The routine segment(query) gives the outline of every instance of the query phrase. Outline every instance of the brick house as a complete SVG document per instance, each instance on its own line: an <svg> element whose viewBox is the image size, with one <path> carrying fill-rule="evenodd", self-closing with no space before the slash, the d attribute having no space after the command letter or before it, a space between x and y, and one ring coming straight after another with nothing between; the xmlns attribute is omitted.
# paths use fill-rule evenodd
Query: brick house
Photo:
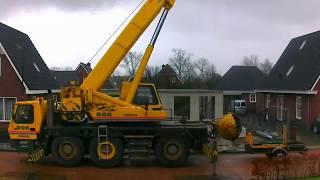
<svg viewBox="0 0 320 180"><path fill-rule="evenodd" d="M33 99L36 96L44 96L50 90L57 93L59 88L57 83L54 79L45 63L30 39L27 35L0 22L0 122L8 122L12 117L12 111L14 103L19 100ZM2 127L7 126L0 123Z"/></svg>
<svg viewBox="0 0 320 180"><path fill-rule="evenodd" d="M183 83L181 79L177 74L172 68L170 65L166 64L167 65L162 65L162 67L160 71L157 75L156 80L156 82L155 82L158 88L165 89L172 89L181 88L183 85Z"/></svg>
<svg viewBox="0 0 320 180"><path fill-rule="evenodd" d="M223 76L221 80L216 85L215 89L223 91L224 97L224 113L232 111L232 101L237 99L241 99L246 100L247 104L247 110L252 112L256 111L258 107L256 102L260 101L260 99L264 97L255 93L255 89L260 86L260 82L261 84L265 78L265 76L257 67L253 66L232 66Z"/></svg>
<svg viewBox="0 0 320 180"><path fill-rule="evenodd" d="M90 62L86 64L81 62L77 67L75 70L60 71L52 70L52 73L55 79L58 83L60 88L70 85L70 82L73 81L75 82L75 85L80 86L84 80L89 74L92 70ZM114 88L114 84L112 80L112 79L108 81L107 82L101 90L112 89Z"/></svg>
<svg viewBox="0 0 320 180"><path fill-rule="evenodd" d="M258 104L260 112L265 114L265 118L280 121L290 120L290 123L294 126L304 127L309 129L314 121L320 114L320 85L319 81L320 77L320 55L319 51L320 47L320 31L315 32L292 39L284 51L261 87L256 92L263 97L262 101Z"/></svg>

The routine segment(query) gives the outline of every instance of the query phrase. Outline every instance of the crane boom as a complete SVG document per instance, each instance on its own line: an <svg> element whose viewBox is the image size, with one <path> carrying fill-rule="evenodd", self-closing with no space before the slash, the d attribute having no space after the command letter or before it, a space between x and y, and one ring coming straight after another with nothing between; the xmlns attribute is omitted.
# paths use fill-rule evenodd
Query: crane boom
<svg viewBox="0 0 320 180"><path fill-rule="evenodd" d="M102 87L106 80L110 78L111 75L124 57L132 47L146 29L160 12L164 8L168 11L174 4L175 0L147 0L142 7L125 28L108 50L97 64L93 70L81 85L81 89L87 90L92 89L98 91Z"/></svg>

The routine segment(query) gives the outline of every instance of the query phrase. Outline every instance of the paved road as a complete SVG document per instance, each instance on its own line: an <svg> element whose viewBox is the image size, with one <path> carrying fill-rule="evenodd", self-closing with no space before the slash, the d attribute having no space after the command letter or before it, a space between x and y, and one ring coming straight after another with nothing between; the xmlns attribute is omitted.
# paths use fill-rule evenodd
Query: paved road
<svg viewBox="0 0 320 180"><path fill-rule="evenodd" d="M212 165L205 157L198 155L190 156L189 162L185 167L175 168L167 168L161 167L152 161L136 162L132 164L126 162L120 167L109 169L103 169L94 167L90 162L84 162L82 166L74 168L65 168L56 166L49 158L37 163L33 167L33 171L41 177L40 179L59 179L76 180L87 179L91 180L106 179L110 180L111 179L121 180L122 179L139 180L143 179L160 180L174 179L179 180L189 180L208 179L212 173ZM217 164L217 174L224 177L223 179L230 177L233 179L250 179L253 177L252 173L255 168L256 162L265 160L265 155L237 154L219 154L219 160ZM28 167L25 161L25 155L12 152L0 152L0 177L10 177L13 179L23 179L28 171ZM314 159L319 159L320 151L318 150L313 150L308 152L308 155L304 156L296 154L290 155L290 157L295 158L310 157ZM264 161L262 164L266 164Z"/></svg>

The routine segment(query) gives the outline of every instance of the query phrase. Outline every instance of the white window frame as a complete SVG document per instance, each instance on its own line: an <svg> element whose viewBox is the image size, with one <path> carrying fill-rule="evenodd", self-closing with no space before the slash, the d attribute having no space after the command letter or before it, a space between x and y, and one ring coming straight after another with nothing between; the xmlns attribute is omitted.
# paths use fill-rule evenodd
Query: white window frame
<svg viewBox="0 0 320 180"><path fill-rule="evenodd" d="M256 93L250 93L249 96L249 102L252 102L250 103L255 102L256 102Z"/></svg>
<svg viewBox="0 0 320 180"><path fill-rule="evenodd" d="M296 96L296 119L300 119L298 120L302 119L302 96Z"/></svg>
<svg viewBox="0 0 320 180"><path fill-rule="evenodd" d="M284 95L278 95L277 98L277 120L282 121L283 121L283 111L284 99Z"/></svg>
<svg viewBox="0 0 320 180"><path fill-rule="evenodd" d="M266 94L266 100L265 104L266 102L265 107L266 109L269 109L271 102L271 95L270 94ZM267 112L265 118L267 121L269 118L269 110L267 110Z"/></svg>
<svg viewBox="0 0 320 180"><path fill-rule="evenodd" d="M17 102L17 97L0 97L0 99L2 99L3 106L3 110L2 108L4 119L5 117L5 115L6 109L4 101L5 102L4 100L7 99L15 99L15 102ZM10 120L2 119L0 119L0 123L3 122L10 122Z"/></svg>

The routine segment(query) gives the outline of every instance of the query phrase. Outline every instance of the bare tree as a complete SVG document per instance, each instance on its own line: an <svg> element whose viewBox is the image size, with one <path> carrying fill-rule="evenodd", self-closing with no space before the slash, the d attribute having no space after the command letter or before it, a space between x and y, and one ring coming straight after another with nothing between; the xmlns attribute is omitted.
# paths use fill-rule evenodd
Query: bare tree
<svg viewBox="0 0 320 180"><path fill-rule="evenodd" d="M156 81L156 78L158 74L161 70L161 67L159 66L147 66L145 73L145 78L149 81Z"/></svg>
<svg viewBox="0 0 320 180"><path fill-rule="evenodd" d="M245 66L254 66L258 67L259 63L259 61L258 56L254 55L249 55L251 56L245 56L242 61L241 64Z"/></svg>
<svg viewBox="0 0 320 180"><path fill-rule="evenodd" d="M217 77L221 77L220 76L217 72L215 66L212 64L210 65L205 69L204 76L204 80L207 81L208 81L213 78L216 79Z"/></svg>
<svg viewBox="0 0 320 180"><path fill-rule="evenodd" d="M192 70L193 72L193 66L191 62L191 54L182 49L172 49L172 51L173 55L169 58L169 64L176 72L179 77L183 79L187 78L193 73L189 71Z"/></svg>
<svg viewBox="0 0 320 180"><path fill-rule="evenodd" d="M211 68L210 67L208 59L207 59L203 57L201 58L199 58L194 64L195 69L198 71L200 79L205 80L206 78L207 71Z"/></svg>
<svg viewBox="0 0 320 180"><path fill-rule="evenodd" d="M245 56L242 61L241 64L245 66L255 66L266 75L268 75L272 69L273 65L273 63L267 58L266 58L263 63L262 61L260 64L260 61L258 57L259 56L253 55L249 55L251 56Z"/></svg>
<svg viewBox="0 0 320 180"><path fill-rule="evenodd" d="M126 75L131 76L133 76L135 73L137 69L141 59L143 55L141 54L143 53L132 52L130 51L125 57L120 65L125 71Z"/></svg>
<svg viewBox="0 0 320 180"><path fill-rule="evenodd" d="M260 63L259 68L265 75L267 75L271 72L273 65L273 63L267 58L263 61L265 62Z"/></svg>

